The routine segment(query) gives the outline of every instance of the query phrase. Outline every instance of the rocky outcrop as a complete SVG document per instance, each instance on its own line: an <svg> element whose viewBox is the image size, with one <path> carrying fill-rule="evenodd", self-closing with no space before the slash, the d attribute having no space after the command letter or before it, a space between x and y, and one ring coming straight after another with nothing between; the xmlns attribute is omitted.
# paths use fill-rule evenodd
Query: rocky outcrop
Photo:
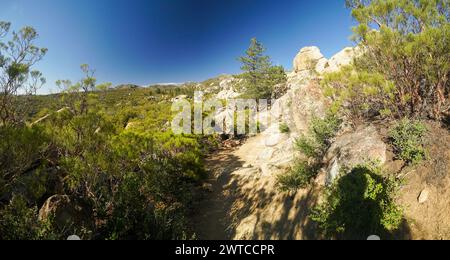
<svg viewBox="0 0 450 260"><path fill-rule="evenodd" d="M312 46L314 47L308 47L302 48L295 58L294 61L294 72L297 73L302 71L315 70L319 71L323 71L324 68L327 61L326 59L321 52L319 48Z"/></svg>
<svg viewBox="0 0 450 260"><path fill-rule="evenodd" d="M295 147L295 140L310 132L312 117L324 117L331 102L324 94L320 85L321 74L335 70L351 61L354 51L350 48L339 53L329 60L325 59L317 47L306 47L299 52L294 61L294 70L287 75L287 83L283 86L279 86L275 89L282 89L270 108L260 112L257 119L262 133L250 137L240 146L230 151L225 151L210 163L213 168L217 168L218 181L223 182L218 189L222 191L220 196L231 197L231 205L226 214L232 218L232 239L314 239L317 232L309 232L312 226L308 213L320 198L320 191L337 177L342 169L350 168L368 161L378 161L383 164L386 160L386 147L374 126L369 126L343 131L338 135L324 158L324 167L315 182L310 188L300 190L291 198L277 189L277 175L287 171L302 156ZM219 112L222 119L231 115L224 109ZM281 125L290 128L288 132L279 130Z"/></svg>
<svg viewBox="0 0 450 260"><path fill-rule="evenodd" d="M350 65L353 60L356 57L360 54L360 49L357 47L347 47L333 56L328 62L325 67L324 72L334 72L338 71L342 66Z"/></svg>
<svg viewBox="0 0 450 260"><path fill-rule="evenodd" d="M237 80L233 78L228 78L223 80L219 83L220 91L216 96L217 99L224 100L235 98L236 98L242 94L240 93L238 93L235 88L236 83L237 85Z"/></svg>
<svg viewBox="0 0 450 260"><path fill-rule="evenodd" d="M337 137L334 143L332 144L324 158L325 165L327 165L326 169L326 184L331 184L342 172L342 170L351 169L356 166L371 161L377 162L384 164L386 160L386 155L387 149L386 145L382 140L375 127L371 126L363 126L351 132L343 134Z"/></svg>
<svg viewBox="0 0 450 260"><path fill-rule="evenodd" d="M294 73L297 74L301 72L312 72L320 75L324 73L335 72L339 70L343 66L349 65L353 60L356 56L360 55L360 48L356 47L349 47L345 48L341 51L336 54L328 60L325 58L317 47L306 47L301 49L297 55L294 60Z"/></svg>

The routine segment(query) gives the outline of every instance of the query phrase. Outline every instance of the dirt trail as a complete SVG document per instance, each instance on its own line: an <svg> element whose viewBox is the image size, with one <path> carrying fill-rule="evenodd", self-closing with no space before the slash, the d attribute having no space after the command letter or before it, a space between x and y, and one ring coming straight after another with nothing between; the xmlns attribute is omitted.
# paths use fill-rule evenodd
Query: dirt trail
<svg viewBox="0 0 450 260"><path fill-rule="evenodd" d="M226 239L317 239L316 227L308 218L311 206L317 203L321 185L314 185L312 189L299 191L294 197L290 197L278 191L275 186L277 171L267 175L262 174L258 164L255 160L258 152L257 143L261 142L261 137L257 136L249 139L239 148L222 150L208 158L206 165L210 173L207 188L202 192L202 196L195 208L195 215L193 220L198 239L209 239L213 240ZM450 174L448 166L450 161L450 137L445 129L435 127L431 132L426 149L433 155L432 159L412 169L406 168L403 174L406 174L405 182L400 192L398 201L404 210L405 216L408 222L402 239L441 239L450 237ZM418 197L424 189L428 189L430 194L427 202L423 204L418 204ZM321 183L324 176L319 175L315 183Z"/></svg>
<svg viewBox="0 0 450 260"><path fill-rule="evenodd" d="M253 165L256 157L255 144L261 141L259 136L248 139L241 147L233 149L226 149L220 151L207 160L206 164L210 174L210 179L208 180L201 199L196 207L193 222L198 239L206 240L237 239L309 239L314 238L314 227L307 218L309 206L317 200L317 191L313 189L301 191L294 197L290 197L277 191L275 184L276 173L266 176L261 173L257 166Z"/></svg>
<svg viewBox="0 0 450 260"><path fill-rule="evenodd" d="M227 191L227 186L230 182L232 177L232 172L236 169L242 167L242 163L233 153L233 149L226 149L219 152L207 160L206 165L210 175L210 177L206 183L206 188L203 192L202 199L199 203L196 209L196 215L194 218L194 223L198 239L209 240L227 240L232 239L232 235L230 231L231 221L229 213L229 208L234 202L234 200Z"/></svg>

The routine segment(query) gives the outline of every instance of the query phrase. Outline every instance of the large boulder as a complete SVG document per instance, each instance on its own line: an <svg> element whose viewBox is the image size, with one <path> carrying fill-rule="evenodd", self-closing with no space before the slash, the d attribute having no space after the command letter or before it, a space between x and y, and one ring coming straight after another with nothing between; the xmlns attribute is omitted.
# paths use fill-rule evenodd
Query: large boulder
<svg viewBox="0 0 450 260"><path fill-rule="evenodd" d="M328 62L325 67L324 73L325 72L335 72L337 71L343 66L349 65L354 59L356 57L360 54L360 48L356 47L347 47L333 56Z"/></svg>
<svg viewBox="0 0 450 260"><path fill-rule="evenodd" d="M232 78L226 78L220 81L219 86L220 91L216 96L217 99L226 99L224 100L236 98L241 95L241 94L236 91L235 86L236 85L238 81L235 79L231 77Z"/></svg>
<svg viewBox="0 0 450 260"><path fill-rule="evenodd" d="M288 76L288 80L286 84L289 87L287 93L273 102L269 115L270 120L265 119L269 124L278 123L282 123L287 125L292 133L301 135L306 133L309 129L311 119L315 116L320 117L324 116L327 108L329 105L329 100L324 96L323 91L317 81L313 79L310 75L306 75L302 73L293 73ZM266 117L268 116L263 114L262 117ZM260 124L265 127L265 124Z"/></svg>
<svg viewBox="0 0 450 260"><path fill-rule="evenodd" d="M386 156L387 148L376 128L371 125L357 128L356 130L338 136L333 144L332 144L324 158L325 165L327 165L326 169L326 184L329 185L341 174L342 170L350 169L358 165L371 161L375 161L384 164L386 161Z"/></svg>
<svg viewBox="0 0 450 260"><path fill-rule="evenodd" d="M259 125L262 132L257 138L261 141L247 142L244 149L249 151L249 157L257 156L250 163L260 169L262 176L269 176L277 173L290 166L296 157L295 140L300 136L305 134L309 131L311 119L315 116L321 117L325 115L325 112L328 105L328 101L324 96L320 87L317 81L311 79L310 75L306 75L301 73L291 73L288 77L287 83L288 89L286 94L273 102L271 108L259 114ZM281 125L286 125L289 129L288 133L283 133L279 130Z"/></svg>
<svg viewBox="0 0 450 260"><path fill-rule="evenodd" d="M94 227L94 223L92 219L93 214L92 213L88 206L81 202L73 199L66 195L54 195L47 199L39 211L39 220L52 220L55 225L60 229L68 228L71 227L92 229Z"/></svg>
<svg viewBox="0 0 450 260"><path fill-rule="evenodd" d="M326 59L320 51L321 50L317 47L312 46L314 47L308 47L302 48L295 58L294 61L294 72L308 71L312 71L316 70L319 71L323 70L324 67L326 63Z"/></svg>

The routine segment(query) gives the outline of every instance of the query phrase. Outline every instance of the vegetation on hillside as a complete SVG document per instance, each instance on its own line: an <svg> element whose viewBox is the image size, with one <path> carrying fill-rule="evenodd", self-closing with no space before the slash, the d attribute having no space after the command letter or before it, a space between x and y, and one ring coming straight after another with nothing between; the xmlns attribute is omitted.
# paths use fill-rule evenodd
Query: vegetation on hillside
<svg viewBox="0 0 450 260"><path fill-rule="evenodd" d="M321 81L326 94L333 101L329 111L334 117L328 117L323 120L312 120L312 127L310 136L300 138L297 142L298 147L307 160L297 160L292 170L278 177L279 190L293 192L301 188L306 188L321 166L322 159L339 127L339 119L344 119L356 125L363 123L384 122L394 126L390 130L387 137L398 159L408 164L414 165L427 158L427 153L424 148L423 138L427 130L421 120L432 119L446 123L450 110L449 96L450 92L450 3L445 0L403 1L347 0L346 4L358 24L354 29L354 39L357 44L356 56L351 64L343 67L337 72L326 73ZM325 237L343 239L366 239L369 235L376 234L389 237L400 228L403 220L401 208L395 203L395 188L398 181L390 178L377 165L368 162L353 169L342 169L340 177L327 189L324 201L312 212L311 217L319 226Z"/></svg>
<svg viewBox="0 0 450 260"><path fill-rule="evenodd" d="M354 38L358 46L358 55L351 65L343 67L340 71L326 74L322 82L326 93L333 101L331 111L356 124L380 119L394 124L388 135L390 143L398 159L402 160L407 164L415 164L427 158L423 143L423 137L427 130L420 120L429 119L440 120L448 117L450 106L449 102L450 86L450 2L445 0L404 1L400 0L378 1L347 0L346 2L358 24L354 29ZM379 167L368 164L349 170L344 170L341 177L328 189L325 201L312 213L312 219L318 223L327 238L363 239L372 234L388 235L400 228L402 221L402 213L400 207L395 204L395 181L389 180ZM313 154L315 149L305 149Z"/></svg>
<svg viewBox="0 0 450 260"><path fill-rule="evenodd" d="M398 155L399 159L401 159L408 163L414 164L418 163L426 158L426 152L423 145L423 137L427 130L423 123L416 121L416 122L406 119L402 119L396 126L392 128L389 134L389 137L395 150Z"/></svg>
<svg viewBox="0 0 450 260"><path fill-rule="evenodd" d="M450 4L448 0L404 1L400 0L378 1L346 0L347 6L351 8L353 16L358 23L354 30L354 38L359 47L360 55L352 65L340 71L326 76L323 82L329 95L335 102L335 109L340 108L349 115L359 118L371 118L375 116L380 116L384 118L401 118L405 117L441 119L448 115L450 107L449 99L450 87Z"/></svg>
<svg viewBox="0 0 450 260"><path fill-rule="evenodd" d="M185 218L193 198L192 191L205 176L203 163L204 153L214 146L214 139L200 136L174 135L166 125L171 120L170 109L170 99L179 94L193 94L193 88L188 87L182 88L161 86L150 89L128 88L111 89L111 83L97 84L94 72L88 65L81 65L83 76L76 84L66 80L57 81L63 93L49 96L33 96L37 88L45 82L40 73L32 71L32 67L45 55L47 49L34 47L33 42L38 36L34 29L27 27L17 33L13 32L10 40L1 44L1 82L0 165L0 239L63 239L75 233L85 239L189 239L194 235ZM7 37L11 24L1 22L0 36ZM51 203L56 200L47 209L41 208L46 202Z"/></svg>
<svg viewBox="0 0 450 260"><path fill-rule="evenodd" d="M216 136L176 135L171 132L171 100L181 94L192 98L199 86L193 83L180 86L155 86L149 89L127 84L113 88L111 83L97 84L94 70L87 65L81 65L82 78L75 82L64 80L57 81L61 94L35 97L36 91L47 81L35 67L46 55L47 49L34 45L39 35L31 26L12 32L10 23L0 21L0 239L64 239L75 233L84 239L190 239L195 237L188 219L197 188L206 177L203 160L216 145ZM302 188L307 188L323 166L323 158L345 119L355 124L379 122L393 125L386 137L397 158L412 166L428 158L423 139L427 131L423 121L430 119L448 124L450 116L450 6L449 0L345 0L358 25L353 29L358 55L351 64L337 71L323 75L321 82L327 96L333 101L329 113L323 118L312 118L309 133L296 141L296 146L301 155L290 170L276 177L279 191L293 193ZM395 201L398 181L389 177L379 165L370 162L350 169L341 169L340 176L327 188L323 200L309 215L326 238L349 239L364 239L373 234L391 236L404 222L402 209ZM253 37L245 55L239 58L243 73L239 76L244 98L270 99L285 94L286 74L283 67L273 65L262 44ZM221 77L202 82L200 88L219 84ZM282 123L278 130L286 135L291 133L290 125Z"/></svg>

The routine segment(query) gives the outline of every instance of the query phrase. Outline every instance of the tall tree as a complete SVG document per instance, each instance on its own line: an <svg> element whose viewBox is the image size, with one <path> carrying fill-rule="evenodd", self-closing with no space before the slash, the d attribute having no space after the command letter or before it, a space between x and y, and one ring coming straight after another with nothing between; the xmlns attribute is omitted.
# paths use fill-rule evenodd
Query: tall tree
<svg viewBox="0 0 450 260"><path fill-rule="evenodd" d="M449 94L450 90L450 0L346 0L347 6L352 9L352 14L359 24L354 29L356 39L363 51L363 55L357 60L356 69L360 71L375 73L382 75L387 83L395 85L393 104L400 110L400 116L431 116L439 119L444 114L450 112Z"/></svg>
<svg viewBox="0 0 450 260"><path fill-rule="evenodd" d="M74 84L69 80L60 80L56 81L56 85L64 92L68 95L64 95L66 106L71 107L74 112L82 115L87 114L89 109L88 104L89 93L97 89L96 84L97 80L94 76L95 70L91 69L88 64L82 64L80 67L84 75L84 77Z"/></svg>
<svg viewBox="0 0 450 260"><path fill-rule="evenodd" d="M250 45L244 56L240 57L239 59L242 64L241 69L244 72L241 77L245 80L246 96L254 98L269 98L271 97L274 85L281 83L286 80L284 70L281 66L272 66L270 57L264 54L266 50L263 45L256 38L252 38Z"/></svg>
<svg viewBox="0 0 450 260"><path fill-rule="evenodd" d="M47 52L47 48L40 48L35 45L35 41L38 37L38 34L34 28L30 27L24 27L19 32L13 31L10 39L5 42L1 41L10 33L11 24L7 22L0 22L0 121L1 125L11 125L19 123L23 121L26 112L29 107L26 98L19 98L18 95L28 96L36 93L36 90L46 83L40 72L31 68L44 57Z"/></svg>

